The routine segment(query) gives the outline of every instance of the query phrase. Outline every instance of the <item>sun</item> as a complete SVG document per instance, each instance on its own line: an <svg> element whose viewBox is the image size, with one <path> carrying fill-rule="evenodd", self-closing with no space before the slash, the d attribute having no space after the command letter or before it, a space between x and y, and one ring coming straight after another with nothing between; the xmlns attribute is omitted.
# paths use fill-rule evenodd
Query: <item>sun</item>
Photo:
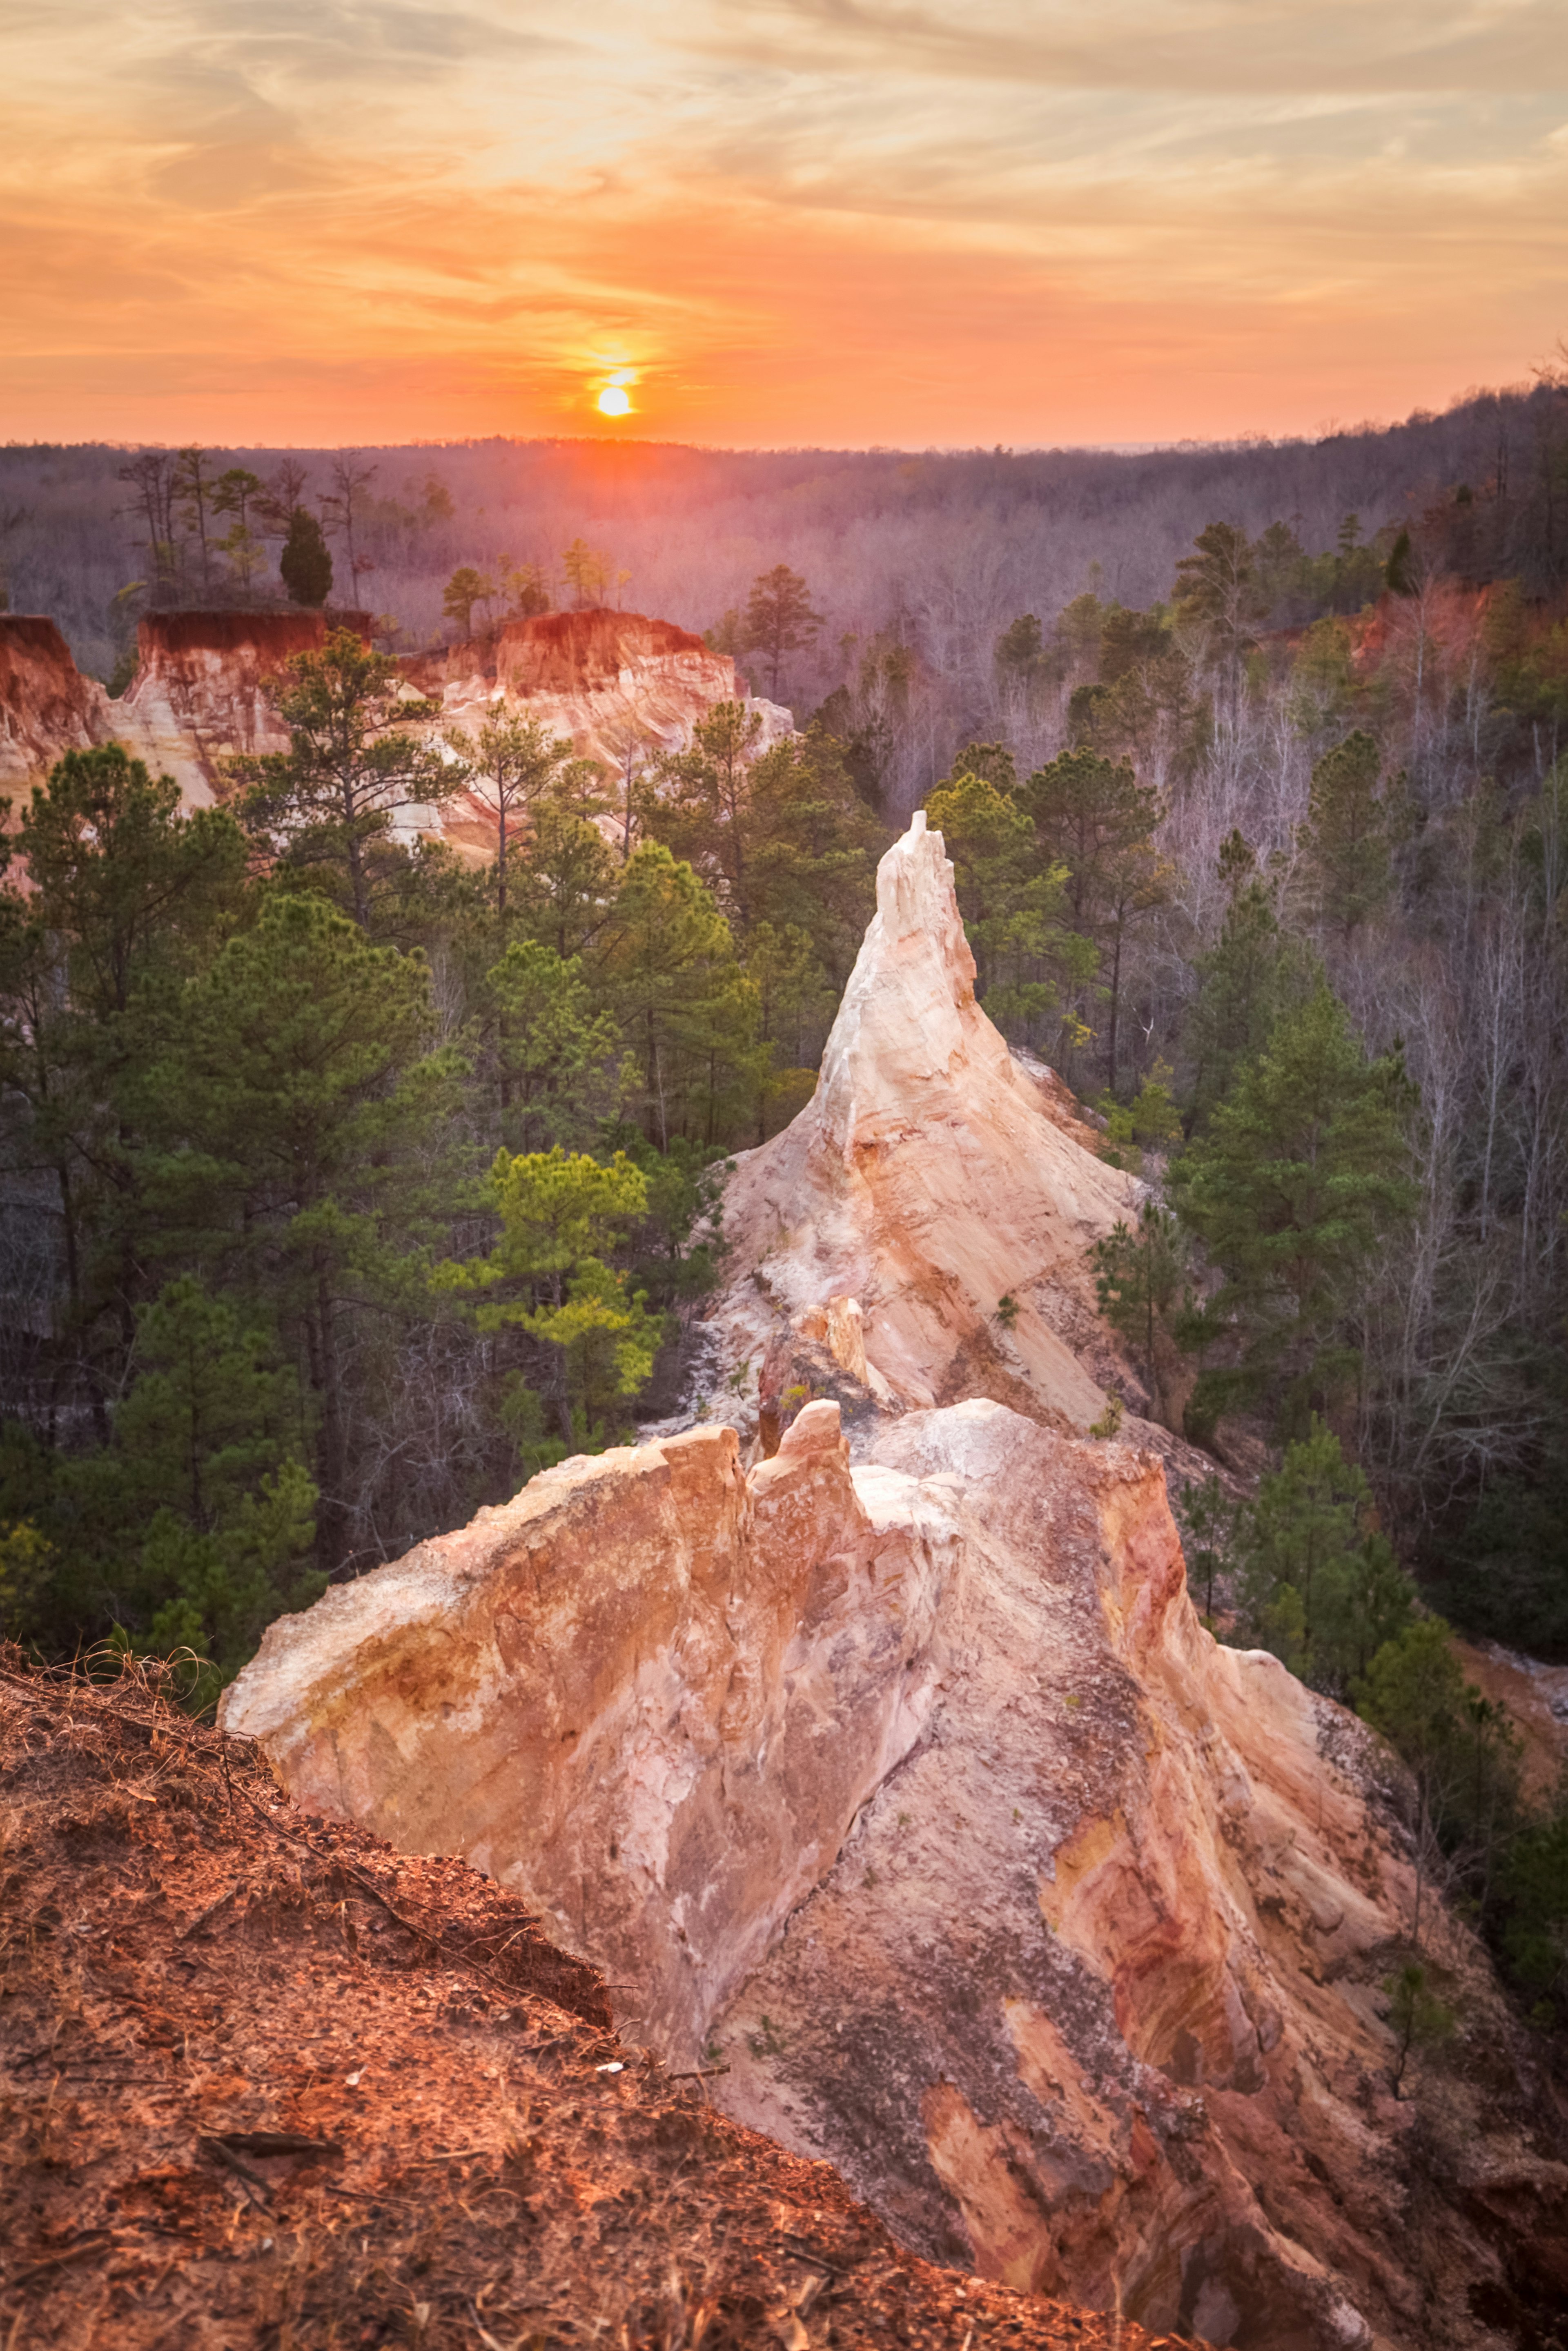
<svg viewBox="0 0 1568 2351"><path fill-rule="evenodd" d="M598 394L597 408L601 414L613 417L624 416L632 413L632 403L627 391L619 384L610 384Z"/></svg>

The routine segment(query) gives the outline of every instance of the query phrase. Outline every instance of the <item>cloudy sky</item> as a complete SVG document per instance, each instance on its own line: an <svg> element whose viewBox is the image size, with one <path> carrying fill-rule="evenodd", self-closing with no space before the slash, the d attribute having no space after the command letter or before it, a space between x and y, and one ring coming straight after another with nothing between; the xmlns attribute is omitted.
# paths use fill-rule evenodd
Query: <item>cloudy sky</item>
<svg viewBox="0 0 1568 2351"><path fill-rule="evenodd" d="M1568 0L0 0L0 438L329 441L594 431L737 444L1040 444L1294 432L1440 405L1470 384L1519 381L1568 332ZM612 423L594 404L612 381L628 390L632 413Z"/></svg>

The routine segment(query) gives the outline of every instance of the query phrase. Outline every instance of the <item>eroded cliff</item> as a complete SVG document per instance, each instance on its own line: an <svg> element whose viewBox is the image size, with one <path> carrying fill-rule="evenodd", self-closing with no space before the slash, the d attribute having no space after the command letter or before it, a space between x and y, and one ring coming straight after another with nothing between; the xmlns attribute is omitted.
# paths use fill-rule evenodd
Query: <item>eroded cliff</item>
<svg viewBox="0 0 1568 2351"><path fill-rule="evenodd" d="M545 1907L558 1934L604 1970L627 2027L680 2067L712 2063L718 2102L800 2152L825 2158L918 2249L1004 2281L1250 2347L1427 2342L1433 2303L1500 2265L1458 2189L1418 2242L1406 2229L1416 2128L1472 2177L1543 2199L1560 2248L1563 2174L1524 2153L1492 2090L1453 2085L1440 2116L1392 2096L1393 2038L1378 1991L1412 1914L1415 1885L1373 1742L1353 1718L1307 1692L1272 1658L1222 1650L1195 1620L1156 1458L1067 1438L988 1399L891 1422L852 1470L832 1403L810 1404L747 1476L732 1430L703 1430L547 1472L509 1504L275 1626L225 1703L225 1728L256 1738L298 1803L365 1824L402 1850L455 1852ZM1469 1938L1444 1919L1435 1940L1496 2066L1508 2030Z"/></svg>
<svg viewBox="0 0 1568 2351"><path fill-rule="evenodd" d="M709 2065L719 2102L800 2153L827 2157L914 2247L987 2275L1257 2351L1523 2342L1490 2320L1568 2296L1568 2171L1479 1948L1428 1896L1423 1948L1464 2020L1459 2054L1400 2098L1384 1983L1407 1952L1416 1889L1390 1763L1355 1719L1302 1688L1273 1657L1222 1649L1196 1620L1157 1454L1083 1437L1104 1395L1082 1353L1104 1347L1081 1285L1083 1245L1130 1209L1135 1188L1087 1151L1049 1083L1017 1064L979 1008L941 841L917 825L883 861L874 920L834 1028L816 1097L783 1136L740 1162L726 1207L734 1271L712 1322L718 1364L751 1384L737 1419L551 1469L508 1503L274 1626L224 1703L226 1727L256 1738L298 1802L366 1824L403 1850L457 1853L546 1908L559 1934L603 1970L627 2025L681 2066ZM779 1386L781 1366L821 1365L827 1395Z"/></svg>
<svg viewBox="0 0 1568 2351"><path fill-rule="evenodd" d="M290 657L319 647L330 624L370 634L371 615L361 612L216 611L155 612L139 623L139 665L130 690L118 702L78 673L53 622L0 614L0 789L39 782L64 751L117 738L156 771L173 775L187 807L208 805L225 794L224 761L237 754L287 750L287 735L271 706L268 689ZM514 622L439 656L406 656L401 664L412 689L441 705L435 717L413 727L422 737L474 729L505 710L536 720L612 776L627 758L687 747L695 726L721 701L746 697L733 662L674 623L632 613L590 610ZM494 855L494 818L460 795L444 810L404 810L403 830L434 831L475 856ZM762 748L791 731L789 712L755 700Z"/></svg>
<svg viewBox="0 0 1568 2351"><path fill-rule="evenodd" d="M89 748L110 737L110 700L100 684L78 673L67 643L52 619L0 612L0 793L14 796L38 779L68 750Z"/></svg>

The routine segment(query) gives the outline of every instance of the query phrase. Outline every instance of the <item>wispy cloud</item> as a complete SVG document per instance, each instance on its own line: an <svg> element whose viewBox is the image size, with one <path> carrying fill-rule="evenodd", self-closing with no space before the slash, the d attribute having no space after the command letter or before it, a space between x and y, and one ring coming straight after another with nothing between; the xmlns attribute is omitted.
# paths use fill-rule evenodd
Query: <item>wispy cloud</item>
<svg viewBox="0 0 1568 2351"><path fill-rule="evenodd" d="M630 0L473 0L445 7L371 0L131 0L11 8L0 37L1 434L335 437L599 428L587 403L596 372L616 362L642 370L634 428L716 439L1039 440L1307 427L1327 413L1388 413L1481 378L1515 376L1563 330L1568 235L1568 53L1561 1L1163 0L677 0L655 12Z"/></svg>

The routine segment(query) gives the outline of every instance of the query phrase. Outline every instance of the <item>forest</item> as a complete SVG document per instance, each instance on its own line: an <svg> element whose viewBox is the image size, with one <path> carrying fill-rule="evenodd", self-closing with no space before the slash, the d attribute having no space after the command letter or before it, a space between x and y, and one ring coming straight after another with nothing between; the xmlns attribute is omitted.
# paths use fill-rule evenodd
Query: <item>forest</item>
<svg viewBox="0 0 1568 2351"><path fill-rule="evenodd" d="M1387 1729L1416 1771L1436 1844L1540 1993L1567 1993L1568 1809L1528 1814L1507 1725L1464 1681L1445 1627L1568 1658L1568 375L1385 433L1237 451L908 458L485 447L371 460L294 461L228 467L206 453L0 452L13 601L57 606L109 674L148 602L264 600L277 559L323 602L322 556L389 613L297 658L276 691L292 750L234 763L225 804L183 816L176 789L113 747L69 755L7 824L0 921L5 1332L0 1351L0 1616L8 1634L57 1656L99 1642L204 1659L193 1704L238 1669L274 1614L510 1495L535 1470L678 1408L694 1315L721 1270L726 1166L800 1108L873 904L876 860L914 803L946 837L986 1009L1011 1041L1057 1067L1103 1124L1103 1150L1150 1181L1140 1218L1093 1252L1100 1301L1139 1372L1122 1402L1209 1451L1216 1469L1181 1494L1193 1589L1207 1614ZM693 622L795 706L799 732L767 751L743 703L719 705L686 751L649 760L617 836L600 772L533 724L500 716L439 759L412 734L392 650L514 611L619 592L641 603ZM397 808L438 797L461 771L497 810L497 857L485 872L393 832Z"/></svg>

